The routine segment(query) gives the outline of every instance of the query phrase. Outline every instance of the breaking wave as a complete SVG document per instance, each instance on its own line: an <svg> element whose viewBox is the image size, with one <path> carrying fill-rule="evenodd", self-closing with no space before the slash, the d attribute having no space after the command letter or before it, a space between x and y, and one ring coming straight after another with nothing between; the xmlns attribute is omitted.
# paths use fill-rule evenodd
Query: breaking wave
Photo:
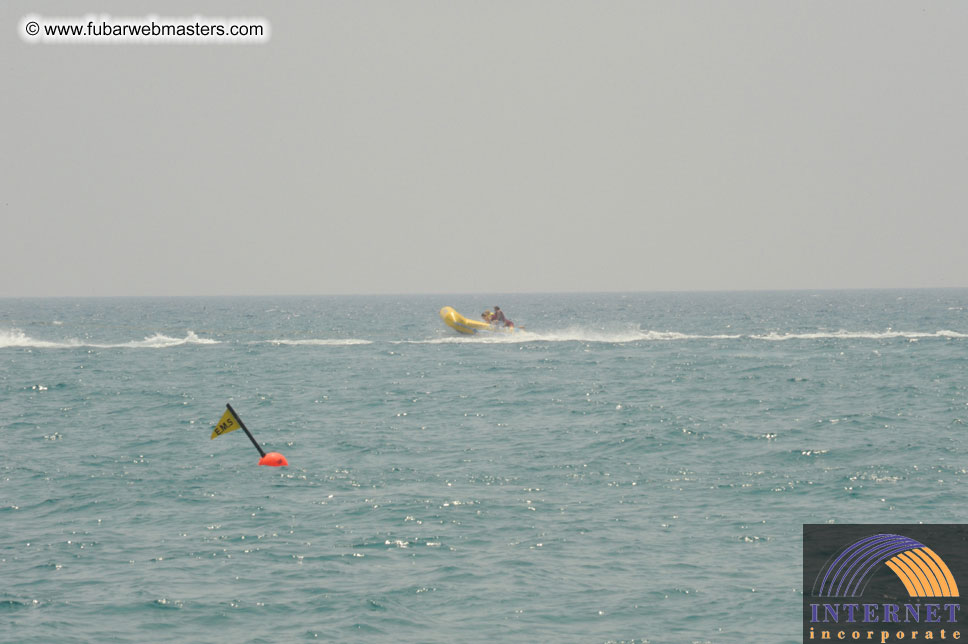
<svg viewBox="0 0 968 644"><path fill-rule="evenodd" d="M369 345L379 342L394 344L505 344L575 342L591 344L625 344L645 342L670 342L728 340L750 340L772 342L796 340L880 340L903 339L913 342L923 339L967 339L968 333L942 329L932 332L908 331L855 331L773 332L756 334L692 334L673 331L660 331L636 329L613 331L575 327L548 332L536 332L520 329L513 334L487 333L472 335L441 335L432 338L416 340L373 340L358 338L327 338L258 340L247 343L299 347L308 346L331 347ZM62 349L83 348L113 349L120 348L168 348L189 345L219 345L222 341L200 337L190 330L184 337L173 337L160 333L139 340L111 343L103 343L73 338L54 341L32 338L19 329L0 329L0 348Z"/></svg>
<svg viewBox="0 0 968 644"><path fill-rule="evenodd" d="M670 331L652 331L637 329L618 331L597 330L578 327L572 327L552 332L535 332L520 330L512 334L492 333L458 336L450 336L407 342L421 344L484 343L576 342L621 344L648 341L691 340L740 339L742 335L716 334L709 335L697 334L687 334Z"/></svg>
<svg viewBox="0 0 968 644"><path fill-rule="evenodd" d="M611 332L574 328L551 332L538 332L520 331L510 335L499 334L455 335L407 342L419 344L505 343L555 342L611 343L616 344L644 342L710 340L737 340L744 339L771 342L793 340L873 340L906 339L913 341L935 338L948 339L968 339L968 333L946 330L931 332L913 332L888 330L883 332L842 330L793 333L772 332L761 334L692 334L673 331L636 330Z"/></svg>
<svg viewBox="0 0 968 644"><path fill-rule="evenodd" d="M350 339L305 339L301 340L279 339L271 340L264 342L266 343L278 346L342 346L365 345L372 344L371 340L348 338Z"/></svg>
<svg viewBox="0 0 968 644"><path fill-rule="evenodd" d="M141 340L118 343L99 343L73 338L57 341L39 340L26 335L22 330L16 329L0 330L0 348L49 348L53 349L74 348L165 348L188 345L204 345L219 344L219 341L206 338L200 338L192 331L188 331L186 336L182 338L172 337L159 333Z"/></svg>
<svg viewBox="0 0 968 644"><path fill-rule="evenodd" d="M959 339L968 338L968 334L947 330L941 330L934 332L909 332L888 330L883 332L857 332L840 330L832 332L827 331L803 333L782 333L772 332L768 334L747 336L753 339L771 341L800 340L829 339L895 339L902 338L909 339L940 338Z"/></svg>

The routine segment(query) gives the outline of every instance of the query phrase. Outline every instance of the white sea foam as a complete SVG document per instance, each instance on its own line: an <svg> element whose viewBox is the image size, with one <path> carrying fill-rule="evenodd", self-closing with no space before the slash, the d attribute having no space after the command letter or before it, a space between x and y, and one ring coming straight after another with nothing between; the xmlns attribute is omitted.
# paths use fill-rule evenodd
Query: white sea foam
<svg viewBox="0 0 968 644"><path fill-rule="evenodd" d="M549 332L538 332L520 331L513 334L483 334L460 336L448 336L412 342L428 344L493 343L564 342L601 343L619 344L645 342L748 339L766 341L845 339L868 339L873 340L896 339L907 339L911 341L928 338L966 339L968 334L950 330L940 330L932 332L904 331L849 331L845 330L796 333L771 332L764 334L691 334L673 331L631 330L615 332L576 327Z"/></svg>
<svg viewBox="0 0 968 644"><path fill-rule="evenodd" d="M655 331L636 329L630 329L619 331L611 331L578 327L572 327L550 332L535 332L520 330L512 334L494 333L486 333L458 336L449 336L410 342L424 344L481 343L485 344L494 343L568 342L620 344L653 341L735 339L740 339L741 335L712 334L714 335L688 334L671 331Z"/></svg>
<svg viewBox="0 0 968 644"><path fill-rule="evenodd" d="M625 344L643 342L669 342L746 339L771 342L794 340L871 340L904 339L914 342L920 339L967 339L968 333L942 329L932 332L912 331L858 331L772 332L764 334L692 334L673 331L660 331L636 329L617 330L571 327L550 332L534 332L521 329L512 334L494 333L482 333L474 335L445 335L423 340L390 340L389 344L508 344L574 342L593 344ZM117 343L101 343L72 338L55 341L32 338L19 329L0 329L0 348L68 349L73 348L167 348L188 345L220 345L218 340L198 337L193 331L188 331L185 337L173 337L158 333L143 339ZM276 346L352 346L374 344L373 340L357 338L329 338L287 339L278 339L254 341L249 344L268 344Z"/></svg>
<svg viewBox="0 0 968 644"><path fill-rule="evenodd" d="M947 330L941 330L934 332L912 332L888 330L883 332L853 331L840 330L836 331L827 331L803 333L782 333L772 332L768 334L748 336L753 339L771 341L800 340L829 339L891 339L904 338L908 339L931 338L968 338L968 334Z"/></svg>
<svg viewBox="0 0 968 644"><path fill-rule="evenodd" d="M77 347L82 346L80 341L76 340L69 340L65 342L53 342L38 340L28 337L21 329L9 329L5 330L0 330L0 348L58 348Z"/></svg>
<svg viewBox="0 0 968 644"><path fill-rule="evenodd" d="M125 343L100 345L96 344L90 346L102 348L165 348L192 344L195 345L208 345L219 344L220 342L216 340L205 338L200 338L192 331L188 331L186 337L182 338L174 338L159 333L140 341L133 341Z"/></svg>
<svg viewBox="0 0 968 644"><path fill-rule="evenodd" d="M286 339L278 339L267 341L267 343L275 345L292 346L342 346L365 345L372 344L372 340L349 338L347 339L304 339L300 340Z"/></svg>
<svg viewBox="0 0 968 644"><path fill-rule="evenodd" d="M578 327L574 327L546 333L535 333L531 341L548 342L618 343L617 344L640 342L694 340L739 339L741 335L714 334L690 334L672 331L661 331L634 329L619 331L591 330Z"/></svg>
<svg viewBox="0 0 968 644"><path fill-rule="evenodd" d="M142 340L119 343L96 343L73 338L57 341L39 340L26 335L21 329L0 330L0 348L50 348L54 349L73 348L166 348L187 345L202 345L219 344L218 340L200 338L192 331L188 331L186 336L182 338L175 338L158 333Z"/></svg>

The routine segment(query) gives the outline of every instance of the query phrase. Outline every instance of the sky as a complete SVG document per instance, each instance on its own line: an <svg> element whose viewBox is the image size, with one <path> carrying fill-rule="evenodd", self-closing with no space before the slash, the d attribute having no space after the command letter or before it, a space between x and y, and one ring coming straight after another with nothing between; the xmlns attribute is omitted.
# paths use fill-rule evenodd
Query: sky
<svg viewBox="0 0 968 644"><path fill-rule="evenodd" d="M968 287L968 4L962 1L636 2L515 1L137 2L11 0L0 5L0 297L48 296L482 293ZM79 17L89 14L129 17L258 16L270 24L271 36L265 44L58 44L26 42L19 32L26 15Z"/></svg>

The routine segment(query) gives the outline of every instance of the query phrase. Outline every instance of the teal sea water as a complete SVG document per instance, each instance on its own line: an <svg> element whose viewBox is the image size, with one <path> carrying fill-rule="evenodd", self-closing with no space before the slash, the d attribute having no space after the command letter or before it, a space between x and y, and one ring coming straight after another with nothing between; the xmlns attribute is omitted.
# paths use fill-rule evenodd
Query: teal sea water
<svg viewBox="0 0 968 644"><path fill-rule="evenodd" d="M968 290L913 291L475 296L50 299L0 299L0 640L7 642L551 642L796 642L800 639L802 523L967 523ZM446 304L473 318L497 303L526 331L509 337L460 337L441 323L436 311ZM285 453L289 468L258 467L258 454L242 432L208 438L229 401L267 450Z"/></svg>

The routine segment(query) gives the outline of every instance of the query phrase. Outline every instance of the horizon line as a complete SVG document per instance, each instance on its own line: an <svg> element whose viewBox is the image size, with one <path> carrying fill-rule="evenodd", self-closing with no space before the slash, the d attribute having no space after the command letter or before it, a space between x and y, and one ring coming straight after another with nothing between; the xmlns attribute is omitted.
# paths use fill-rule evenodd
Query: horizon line
<svg viewBox="0 0 968 644"><path fill-rule="evenodd" d="M383 292L336 293L301 293L297 292L267 293L176 294L45 295L0 295L0 300L27 299L115 299L212 298L318 297L361 297L468 296L497 296L501 297L539 295L591 295L710 294L745 293L803 293L877 291L921 291L966 290L968 286L924 286L920 287L833 287L721 289L618 290L582 290L568 291L564 290L503 292L499 291L471 291Z"/></svg>

